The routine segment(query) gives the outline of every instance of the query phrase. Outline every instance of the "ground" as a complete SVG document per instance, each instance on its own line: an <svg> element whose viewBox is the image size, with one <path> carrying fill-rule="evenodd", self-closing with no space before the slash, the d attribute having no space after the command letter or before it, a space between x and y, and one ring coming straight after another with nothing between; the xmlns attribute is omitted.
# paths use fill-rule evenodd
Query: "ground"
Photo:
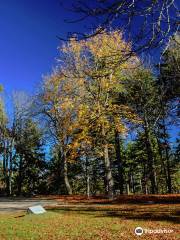
<svg viewBox="0 0 180 240"><path fill-rule="evenodd" d="M86 197L80 196L66 197L68 196L39 196L35 198L27 199L20 198L18 199L0 199L0 240L46 240L84 240L89 239L96 240L109 240L114 239L129 240L140 239L147 240L151 239L156 240L174 240L178 239L179 227L178 223L180 210L179 195L147 196L122 196L112 201L101 197L87 199ZM28 206L36 205L41 203L47 209L47 213L39 215L27 214L26 210ZM171 233L144 233L140 236L135 236L134 229L140 227L153 231L158 229L171 231Z"/></svg>

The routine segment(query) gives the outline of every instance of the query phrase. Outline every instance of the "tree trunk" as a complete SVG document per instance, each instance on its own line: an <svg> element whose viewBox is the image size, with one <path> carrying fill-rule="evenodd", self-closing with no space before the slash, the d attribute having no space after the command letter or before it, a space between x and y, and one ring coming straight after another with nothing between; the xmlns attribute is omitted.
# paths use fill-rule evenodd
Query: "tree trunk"
<svg viewBox="0 0 180 240"><path fill-rule="evenodd" d="M119 184L120 194L123 194L123 189L124 191L123 186L124 182L123 173L123 168L122 164L123 166L121 155L120 137L118 132L115 129L115 144L116 152L116 156L118 167L118 176Z"/></svg>
<svg viewBox="0 0 180 240"><path fill-rule="evenodd" d="M23 182L22 175L22 168L23 160L23 156L24 155L20 154L19 169L18 184L18 195L20 196L22 193L22 180Z"/></svg>
<svg viewBox="0 0 180 240"><path fill-rule="evenodd" d="M143 192L143 187L141 179L139 179L140 191L142 194Z"/></svg>
<svg viewBox="0 0 180 240"><path fill-rule="evenodd" d="M163 174L165 178L166 184L166 191L168 188L168 180L167 171L164 160L161 146L160 142L158 138L157 136L158 150L161 161L161 167Z"/></svg>
<svg viewBox="0 0 180 240"><path fill-rule="evenodd" d="M86 192L88 199L90 196L90 183L89 168L89 164L87 159L87 155L86 158Z"/></svg>
<svg viewBox="0 0 180 240"><path fill-rule="evenodd" d="M169 194L172 193L172 182L171 178L170 163L169 151L168 146L168 141L166 136L167 136L165 124L165 122L163 119L163 127L164 139L165 147L165 151L167 166L167 180L168 192Z"/></svg>
<svg viewBox="0 0 180 240"><path fill-rule="evenodd" d="M14 139L12 139L11 142L9 149L9 194L11 197L12 193L12 181L13 167L13 153L14 143Z"/></svg>
<svg viewBox="0 0 180 240"><path fill-rule="evenodd" d="M71 186L69 182L68 175L68 169L66 155L65 153L63 156L63 163L64 167L63 165L64 169L63 168L64 172L64 181L65 185L68 195L72 195L72 190Z"/></svg>
<svg viewBox="0 0 180 240"><path fill-rule="evenodd" d="M4 141L4 145L3 160L3 178L4 176L5 188L7 194L8 192L8 185L7 178L8 180L8 175L7 162L8 164L7 157L8 153L7 152L7 145L6 141Z"/></svg>
<svg viewBox="0 0 180 240"><path fill-rule="evenodd" d="M131 170L131 189L132 189L131 191L134 195L135 193L134 179L133 172Z"/></svg>
<svg viewBox="0 0 180 240"><path fill-rule="evenodd" d="M130 189L129 182L126 183L127 195L131 194L130 193Z"/></svg>
<svg viewBox="0 0 180 240"><path fill-rule="evenodd" d="M8 190L10 197L12 194L12 152L10 152L9 161L10 166L9 167L9 190Z"/></svg>
<svg viewBox="0 0 180 240"><path fill-rule="evenodd" d="M5 166L6 170L5 168L6 176L6 191L7 195L11 194L9 192L9 142L7 141L6 149L5 162Z"/></svg>
<svg viewBox="0 0 180 240"><path fill-rule="evenodd" d="M90 194L90 178L88 173L87 178L87 196L89 200Z"/></svg>
<svg viewBox="0 0 180 240"><path fill-rule="evenodd" d="M154 161L152 149L151 144L149 133L149 131L145 125L145 141L147 153L148 160L149 172L151 184L151 193L153 194L157 193L156 184L156 178L155 174Z"/></svg>
<svg viewBox="0 0 180 240"><path fill-rule="evenodd" d="M108 195L111 198L113 198L114 192L114 183L112 175L111 165L109 157L108 149L108 145L107 142L104 146L104 159L106 172L106 176Z"/></svg>
<svg viewBox="0 0 180 240"><path fill-rule="evenodd" d="M104 151L104 159L106 175L106 179L108 195L109 198L113 198L114 194L114 182L112 174L111 163L109 157L108 147L108 143L106 139L106 135L104 127L104 124L102 127L102 132Z"/></svg>

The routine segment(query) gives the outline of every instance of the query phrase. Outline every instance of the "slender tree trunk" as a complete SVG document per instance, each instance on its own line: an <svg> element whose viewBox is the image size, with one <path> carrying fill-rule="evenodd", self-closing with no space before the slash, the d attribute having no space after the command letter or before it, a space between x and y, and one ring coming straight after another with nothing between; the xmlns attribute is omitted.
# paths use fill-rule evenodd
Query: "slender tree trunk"
<svg viewBox="0 0 180 240"><path fill-rule="evenodd" d="M89 168L89 164L86 156L86 192L88 199L90 196L90 183Z"/></svg>
<svg viewBox="0 0 180 240"><path fill-rule="evenodd" d="M7 141L6 148L5 162L5 166L6 170L5 168L6 176L6 191L7 195L11 194L9 192L9 141Z"/></svg>
<svg viewBox="0 0 180 240"><path fill-rule="evenodd" d="M6 139L4 142L3 162L3 172L5 184L5 190L7 195L9 195L9 143Z"/></svg>
<svg viewBox="0 0 180 240"><path fill-rule="evenodd" d="M142 181L141 179L142 188L142 192L143 194L147 194L147 178L145 174L144 175Z"/></svg>
<svg viewBox="0 0 180 240"><path fill-rule="evenodd" d="M172 182L171 178L170 163L170 159L169 154L168 143L167 136L166 138L167 134L165 125L165 121L163 119L163 131L164 139L165 147L165 151L167 166L167 179L168 193L172 193Z"/></svg>
<svg viewBox="0 0 180 240"><path fill-rule="evenodd" d="M140 190L142 194L143 191L143 187L141 179L139 179Z"/></svg>
<svg viewBox="0 0 180 240"><path fill-rule="evenodd" d="M89 199L90 195L90 178L88 173L87 178L87 196Z"/></svg>
<svg viewBox="0 0 180 240"><path fill-rule="evenodd" d="M126 184L127 193L129 196L130 192L130 186L128 181Z"/></svg>
<svg viewBox="0 0 180 240"><path fill-rule="evenodd" d="M172 193L172 182L171 178L170 165L170 161L168 156L167 161L167 169L168 183L168 192L169 194ZM167 153L166 153L167 155L169 154ZM167 149L166 152L168 151Z"/></svg>
<svg viewBox="0 0 180 240"><path fill-rule="evenodd" d="M13 153L14 143L14 139L12 139L11 142L9 150L9 194L11 197L12 193L12 181L13 167L12 169L13 165Z"/></svg>
<svg viewBox="0 0 180 240"><path fill-rule="evenodd" d="M4 139L4 145L3 160L3 174L5 185L6 191L7 189L7 170L6 172L7 169L6 164L7 160L6 162L7 153L7 149L6 142Z"/></svg>
<svg viewBox="0 0 180 240"><path fill-rule="evenodd" d="M145 188L145 193L147 196L148 192L148 187L146 183Z"/></svg>
<svg viewBox="0 0 180 240"><path fill-rule="evenodd" d="M113 198L114 194L114 182L112 174L111 163L109 158L108 145L106 138L105 129L104 131L104 126L102 126L102 134L104 145L104 161L105 165L106 177L107 186L108 194L109 198Z"/></svg>
<svg viewBox="0 0 180 240"><path fill-rule="evenodd" d="M22 168L23 160L23 156L24 155L20 154L19 159L19 169L18 184L18 195L20 196L22 193L22 180L23 182L22 175Z"/></svg>
<svg viewBox="0 0 180 240"><path fill-rule="evenodd" d="M162 149L160 143L159 138L158 140L158 136L156 139L157 139L158 146L158 150L161 162L161 167L163 174L165 178L166 184L166 191L168 188L168 179L167 172L165 164L163 157Z"/></svg>
<svg viewBox="0 0 180 240"><path fill-rule="evenodd" d="M106 169L104 172L104 177L103 177L105 189L104 193L106 194L104 195L108 195L108 186L107 182Z"/></svg>
<svg viewBox="0 0 180 240"><path fill-rule="evenodd" d="M9 163L10 164L9 171L9 192L8 190L10 197L12 194L12 152L10 152Z"/></svg>
<svg viewBox="0 0 180 240"><path fill-rule="evenodd" d="M143 172L141 181L142 185L143 191L144 194L148 194L148 185L147 187L148 181L148 171L149 171L148 167L148 163L147 162L143 162Z"/></svg>
<svg viewBox="0 0 180 240"><path fill-rule="evenodd" d="M104 157L106 172L106 178L108 190L108 196L111 198L113 198L114 192L114 183L112 175L111 165L109 157L108 148L108 144L106 143L104 147Z"/></svg>
<svg viewBox="0 0 180 240"><path fill-rule="evenodd" d="M148 160L149 172L151 184L151 193L153 194L157 193L156 184L156 179L155 172L154 161L152 149L151 144L149 133L149 131L146 126L145 129L145 141L147 153Z"/></svg>
<svg viewBox="0 0 180 240"><path fill-rule="evenodd" d="M68 173L68 168L67 163L66 154L63 154L63 166L64 170L63 168L64 172L64 181L65 185L68 195L72 195L72 190L71 186L69 182Z"/></svg>
<svg viewBox="0 0 180 240"><path fill-rule="evenodd" d="M124 184L123 169L123 165L121 155L120 137L118 132L115 129L115 143L116 153L116 157L118 165L118 176L119 184L120 194L123 194L123 190L124 190L123 186Z"/></svg>
<svg viewBox="0 0 180 240"><path fill-rule="evenodd" d="M131 190L134 195L135 193L134 179L133 172L131 170L131 186L132 190Z"/></svg>

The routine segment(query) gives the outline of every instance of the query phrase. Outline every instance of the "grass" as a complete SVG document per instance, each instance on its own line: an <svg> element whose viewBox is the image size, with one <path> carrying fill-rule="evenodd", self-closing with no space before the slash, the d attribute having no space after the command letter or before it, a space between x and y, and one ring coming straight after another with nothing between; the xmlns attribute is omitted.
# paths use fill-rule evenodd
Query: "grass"
<svg viewBox="0 0 180 240"><path fill-rule="evenodd" d="M11 214L10 213L4 214L0 214L0 240L52 240L60 240L58 239L67 240L82 240L87 239L98 240L117 240L115 239L128 240L141 239L146 240L150 239L157 240L173 240L178 239L178 214L180 209L178 204L112 204L101 204L103 205L73 206L61 207L53 209L49 209L46 214L38 215L27 214L22 212ZM172 229L174 233L164 234L145 234L141 236L136 236L134 233L134 229L138 226L148 229Z"/></svg>

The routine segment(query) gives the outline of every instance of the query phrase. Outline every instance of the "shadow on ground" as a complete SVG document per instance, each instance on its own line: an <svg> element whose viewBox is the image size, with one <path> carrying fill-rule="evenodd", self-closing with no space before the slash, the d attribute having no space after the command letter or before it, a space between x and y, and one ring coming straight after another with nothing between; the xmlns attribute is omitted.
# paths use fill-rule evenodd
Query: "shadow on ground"
<svg viewBox="0 0 180 240"><path fill-rule="evenodd" d="M126 205L119 206L115 209L113 205L110 206L98 207L89 206L91 207L82 206L76 207L78 206L72 207L62 207L52 208L48 209L50 210L57 213L68 212L89 215L99 218L100 217L114 217L123 219L140 220L161 221L165 221L173 223L179 223L180 221L180 205L168 205L160 204L152 205L146 206L148 205L134 205L134 206L126 204Z"/></svg>

